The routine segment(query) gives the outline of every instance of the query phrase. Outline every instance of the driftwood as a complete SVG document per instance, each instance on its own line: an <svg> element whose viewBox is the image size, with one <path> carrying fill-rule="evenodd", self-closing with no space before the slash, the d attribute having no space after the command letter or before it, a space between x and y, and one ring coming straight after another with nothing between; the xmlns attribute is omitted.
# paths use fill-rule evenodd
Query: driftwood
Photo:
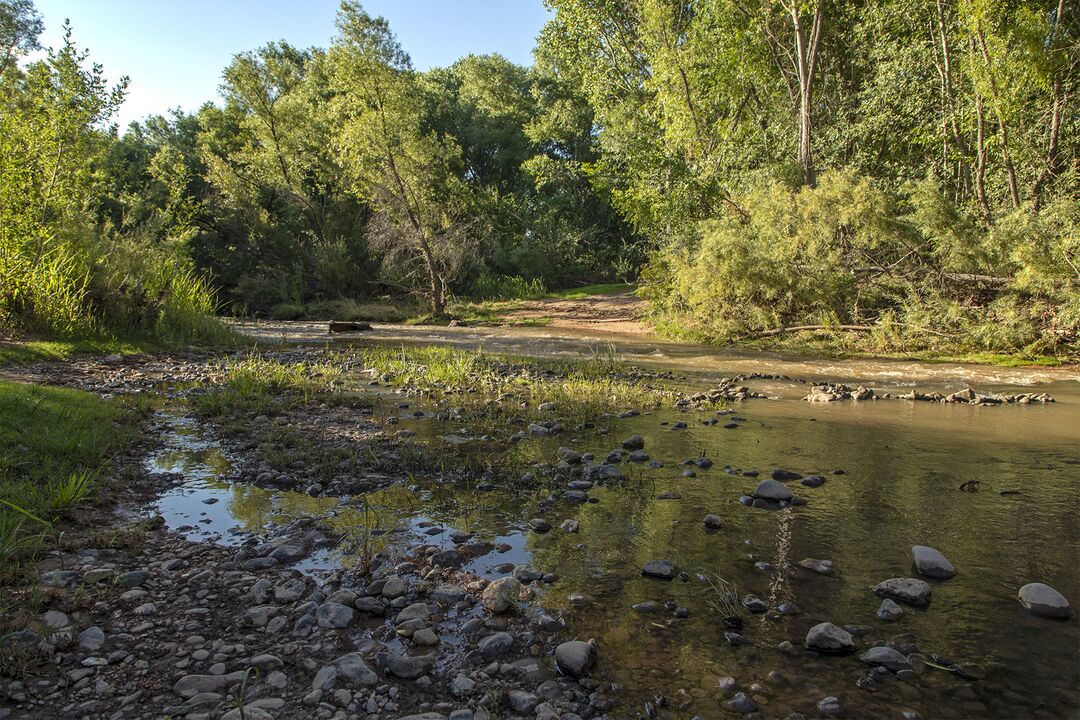
<svg viewBox="0 0 1080 720"><path fill-rule="evenodd" d="M329 321L328 333L332 334L339 333L372 331L371 323L364 321Z"/></svg>

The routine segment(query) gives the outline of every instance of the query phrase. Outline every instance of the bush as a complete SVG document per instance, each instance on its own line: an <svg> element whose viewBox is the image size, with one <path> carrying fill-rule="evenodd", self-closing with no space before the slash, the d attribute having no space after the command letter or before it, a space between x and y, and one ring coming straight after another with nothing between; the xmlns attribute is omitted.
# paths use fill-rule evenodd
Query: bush
<svg viewBox="0 0 1080 720"><path fill-rule="evenodd" d="M643 274L642 295L649 299L660 330L720 342L752 338L769 329L786 341L791 327L816 326L835 348L878 351L1007 352L1032 356L1044 353L1076 353L1080 327L1080 242L1077 238L1080 214L1076 201L1057 201L1036 217L1020 210L987 228L972 220L944 197L932 178L908 189L899 207L865 178L847 172L823 173L817 186L796 189L773 183L757 187L736 200L743 213L701 223L697 235L658 251ZM837 332L840 325L859 326L857 338Z"/></svg>

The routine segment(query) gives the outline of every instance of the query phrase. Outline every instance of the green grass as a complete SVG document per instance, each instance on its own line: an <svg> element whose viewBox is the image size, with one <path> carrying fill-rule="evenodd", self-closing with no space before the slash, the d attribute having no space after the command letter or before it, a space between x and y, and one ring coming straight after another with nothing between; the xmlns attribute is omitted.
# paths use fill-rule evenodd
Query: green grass
<svg viewBox="0 0 1080 720"><path fill-rule="evenodd" d="M0 340L0 366L67 360L80 355L128 355L184 348L194 345L218 348L238 347L248 342L238 333L228 328L216 319L212 319L213 325L208 325L205 331L197 337L188 338L181 336L171 340L163 340L150 337L135 338L93 337L54 339Z"/></svg>
<svg viewBox="0 0 1080 720"><path fill-rule="evenodd" d="M294 402L310 400L316 395L333 390L342 370L332 363L285 363L268 356L252 353L241 359L227 359L222 363L223 379L218 386L203 394L193 397L193 408L204 416L221 418L231 415L243 414L250 415L271 414Z"/></svg>
<svg viewBox="0 0 1080 720"><path fill-rule="evenodd" d="M453 394L454 403L481 413L487 426L496 427L510 417L519 416L531 419L551 419L557 417L578 421L596 418L603 413L621 409L658 407L676 396L671 390L650 385L635 379L631 368L621 361L613 347L596 348L588 360L544 360L437 346L387 347L365 347L363 354L364 364L380 373L388 384L400 387L413 387ZM549 402L555 403L555 413L538 411L538 405ZM501 402L491 402L501 396L505 399Z"/></svg>
<svg viewBox="0 0 1080 720"><path fill-rule="evenodd" d="M96 488L101 472L108 459L121 452L135 437L138 426L148 407L145 401L123 399L105 400L93 394L74 390L0 381L0 576L8 575L15 565L38 547L40 537L63 512L84 502Z"/></svg>
<svg viewBox="0 0 1080 720"><path fill-rule="evenodd" d="M105 339L78 339L74 340L40 340L18 341L0 341L0 365L15 365L35 362L67 360L74 356L84 354L132 354L142 352L153 348L133 342L129 342Z"/></svg>
<svg viewBox="0 0 1080 720"><path fill-rule="evenodd" d="M605 284L596 284L575 288L570 288L550 291L545 297L549 298L564 299L580 299L595 295L604 295L632 291L636 290L636 286L623 283L607 283Z"/></svg>

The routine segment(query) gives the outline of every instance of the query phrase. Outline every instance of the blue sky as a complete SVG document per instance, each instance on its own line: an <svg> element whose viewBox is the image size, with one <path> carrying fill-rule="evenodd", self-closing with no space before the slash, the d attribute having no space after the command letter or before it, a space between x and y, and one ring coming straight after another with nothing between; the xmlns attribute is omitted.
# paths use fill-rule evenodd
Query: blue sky
<svg viewBox="0 0 1080 720"><path fill-rule="evenodd" d="M92 60L103 65L110 80L125 74L131 79L127 101L116 119L122 128L132 121L176 107L192 111L208 100L217 101L221 72L235 54L281 38L299 47L326 46L333 35L338 0L34 0L47 25L42 45L59 46L64 17L71 18L76 46L90 49ZM520 64L530 64L535 38L548 16L541 0L365 0L362 4L369 13L384 16L418 69L447 65L465 54L497 52Z"/></svg>

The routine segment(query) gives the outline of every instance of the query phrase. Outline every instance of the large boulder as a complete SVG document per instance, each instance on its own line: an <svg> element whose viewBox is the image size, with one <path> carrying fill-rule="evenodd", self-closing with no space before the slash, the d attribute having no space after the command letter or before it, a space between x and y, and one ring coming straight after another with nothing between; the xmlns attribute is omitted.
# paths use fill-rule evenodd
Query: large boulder
<svg viewBox="0 0 1080 720"><path fill-rule="evenodd" d="M590 643L576 640L562 643L555 649L555 662L558 669L564 674L574 678L580 678L586 675L596 662L597 653L595 647Z"/></svg>
<svg viewBox="0 0 1080 720"><path fill-rule="evenodd" d="M820 652L831 653L837 653L850 652L854 647L854 642L851 634L845 630L829 622L825 622L814 626L810 629L806 637L805 644L807 648Z"/></svg>
<svg viewBox="0 0 1080 720"><path fill-rule="evenodd" d="M780 482L772 479L768 479L759 483L753 493L753 497L774 502L789 501L793 498L792 493Z"/></svg>
<svg viewBox="0 0 1080 720"><path fill-rule="evenodd" d="M1019 591L1019 600L1025 608L1035 614L1047 617L1060 618L1068 618L1071 613L1071 607L1066 598L1053 588L1043 583L1030 583L1023 586Z"/></svg>
<svg viewBox="0 0 1080 720"><path fill-rule="evenodd" d="M482 594L482 601L485 607L490 611L497 614L505 612L513 606L521 589L521 583L514 577L505 577L494 581L486 587Z"/></svg>
<svg viewBox="0 0 1080 720"><path fill-rule="evenodd" d="M913 578L891 578L881 582L874 587L874 592L881 597L887 597L899 602L918 607L925 607L929 604L931 596L931 588L925 581Z"/></svg>
<svg viewBox="0 0 1080 720"><path fill-rule="evenodd" d="M948 559L939 551L931 547L916 545L911 548L915 566L919 573L925 576L937 579L947 579L953 577L956 573L956 569Z"/></svg>

